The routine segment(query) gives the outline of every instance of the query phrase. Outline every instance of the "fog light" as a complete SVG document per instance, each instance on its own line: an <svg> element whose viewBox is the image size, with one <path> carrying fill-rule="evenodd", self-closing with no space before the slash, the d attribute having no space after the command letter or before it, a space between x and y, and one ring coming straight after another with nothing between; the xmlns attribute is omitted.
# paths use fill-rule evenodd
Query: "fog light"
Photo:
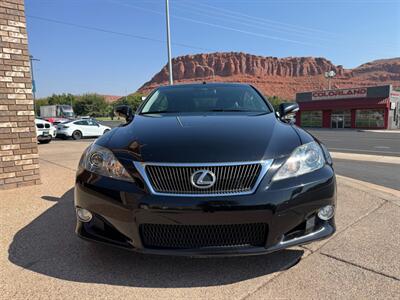
<svg viewBox="0 0 400 300"><path fill-rule="evenodd" d="M89 211L85 209L81 208L77 208L76 211L78 219L83 222L89 222L92 218L92 213Z"/></svg>
<svg viewBox="0 0 400 300"><path fill-rule="evenodd" d="M328 220L332 218L334 214L334 207L332 205L328 205L319 209L318 213L318 217L322 220Z"/></svg>

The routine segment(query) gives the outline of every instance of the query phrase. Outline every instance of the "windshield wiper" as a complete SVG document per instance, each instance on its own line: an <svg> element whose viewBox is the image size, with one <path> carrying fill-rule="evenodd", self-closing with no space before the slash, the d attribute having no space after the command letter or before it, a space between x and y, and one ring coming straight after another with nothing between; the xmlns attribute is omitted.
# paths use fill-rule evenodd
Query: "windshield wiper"
<svg viewBox="0 0 400 300"><path fill-rule="evenodd" d="M179 113L180 111L163 110L162 110L158 111L154 111L142 112L139 114L153 114L168 113Z"/></svg>

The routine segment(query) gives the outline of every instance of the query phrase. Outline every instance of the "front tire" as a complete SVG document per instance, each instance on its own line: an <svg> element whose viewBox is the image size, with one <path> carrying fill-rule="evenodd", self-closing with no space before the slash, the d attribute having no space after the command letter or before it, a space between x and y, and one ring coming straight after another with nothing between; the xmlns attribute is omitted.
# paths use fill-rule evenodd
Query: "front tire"
<svg viewBox="0 0 400 300"><path fill-rule="evenodd" d="M74 131L72 134L72 138L75 140L80 140L82 137L82 133L78 130Z"/></svg>
<svg viewBox="0 0 400 300"><path fill-rule="evenodd" d="M103 135L110 131L110 129L105 129L103 133Z"/></svg>

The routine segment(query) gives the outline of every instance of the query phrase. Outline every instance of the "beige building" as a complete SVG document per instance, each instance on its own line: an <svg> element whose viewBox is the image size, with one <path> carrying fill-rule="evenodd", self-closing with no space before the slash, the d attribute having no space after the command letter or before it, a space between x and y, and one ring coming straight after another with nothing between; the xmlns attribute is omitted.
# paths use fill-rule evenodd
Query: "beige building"
<svg viewBox="0 0 400 300"><path fill-rule="evenodd" d="M37 184L40 182L37 141L35 129L31 78L25 15L23 0L0 0L0 189L15 188L21 186Z"/></svg>

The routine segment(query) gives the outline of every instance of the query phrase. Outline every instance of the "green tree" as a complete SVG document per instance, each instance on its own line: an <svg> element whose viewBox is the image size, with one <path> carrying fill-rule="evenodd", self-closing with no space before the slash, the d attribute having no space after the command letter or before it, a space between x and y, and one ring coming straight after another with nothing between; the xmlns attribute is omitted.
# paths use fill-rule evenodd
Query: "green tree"
<svg viewBox="0 0 400 300"><path fill-rule="evenodd" d="M39 99L35 101L36 113L39 114L40 112L40 106L47 105L57 105L62 104L67 105L71 105L76 115L81 116L87 115L95 117L102 116L108 116L111 109L112 111L112 106L105 102L104 96L92 93L81 95L76 96L69 93L64 93L62 94L54 94L48 97Z"/></svg>
<svg viewBox="0 0 400 300"><path fill-rule="evenodd" d="M76 96L76 100L73 106L74 111L76 115L86 116L87 115L92 117L105 116L108 114L108 109L109 105L106 102L103 96L96 94L85 94L77 97Z"/></svg>
<svg viewBox="0 0 400 300"><path fill-rule="evenodd" d="M54 94L51 96L47 98L48 102L48 105L64 104L69 105L73 105L76 99L75 100L75 96L69 93L68 94L64 93L62 94Z"/></svg>
<svg viewBox="0 0 400 300"><path fill-rule="evenodd" d="M124 97L122 97L115 102L114 101L113 107L117 106L118 105L127 105L131 107L133 111L136 111L139 106L142 102L142 98L144 95L140 93L134 93Z"/></svg>
<svg viewBox="0 0 400 300"><path fill-rule="evenodd" d="M278 110L280 104L286 102L292 102L289 100L280 98L280 97L274 95L274 96L267 97L269 102L272 104L275 110Z"/></svg>

